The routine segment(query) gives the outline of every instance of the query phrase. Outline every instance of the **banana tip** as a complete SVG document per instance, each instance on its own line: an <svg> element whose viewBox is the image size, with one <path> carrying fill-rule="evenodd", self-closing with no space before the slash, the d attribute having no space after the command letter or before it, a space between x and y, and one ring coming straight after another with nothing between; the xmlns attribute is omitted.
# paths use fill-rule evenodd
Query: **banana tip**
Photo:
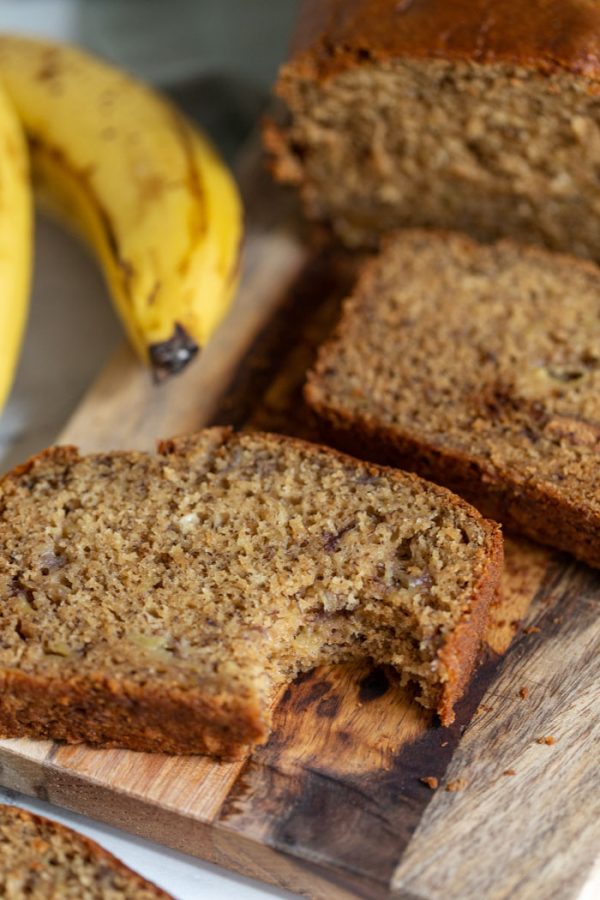
<svg viewBox="0 0 600 900"><path fill-rule="evenodd" d="M150 363L156 380L161 381L172 375L178 374L183 371L199 352L199 346L179 323L176 323L172 336L166 340L150 345L149 350Z"/></svg>

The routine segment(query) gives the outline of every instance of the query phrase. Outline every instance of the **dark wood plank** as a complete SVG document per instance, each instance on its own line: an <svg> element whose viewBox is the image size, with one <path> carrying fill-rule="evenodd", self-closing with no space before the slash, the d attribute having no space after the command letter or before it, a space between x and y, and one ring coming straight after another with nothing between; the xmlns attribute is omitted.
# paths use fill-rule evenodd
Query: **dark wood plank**
<svg viewBox="0 0 600 900"><path fill-rule="evenodd" d="M544 586L526 621L536 632L522 631L510 648L483 698L483 713L472 721L454 755L447 777L466 780L465 791L453 794L436 792L392 880L396 889L424 897L464 898L493 896L497 898L569 898L578 896L600 855L600 719L598 715L600 674L600 574L557 556L547 573ZM522 700L523 687L529 694Z"/></svg>

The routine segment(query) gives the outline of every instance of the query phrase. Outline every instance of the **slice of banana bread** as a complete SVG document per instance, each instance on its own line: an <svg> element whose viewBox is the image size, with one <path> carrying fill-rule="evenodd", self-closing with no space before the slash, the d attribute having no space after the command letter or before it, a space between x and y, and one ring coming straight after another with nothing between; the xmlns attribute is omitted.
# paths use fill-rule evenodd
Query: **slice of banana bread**
<svg viewBox="0 0 600 900"><path fill-rule="evenodd" d="M485 247L457 234L410 231L392 236L380 256L367 264L332 339L323 346L306 388L306 396L332 442L369 458L415 470L456 490L493 518L541 542L568 551L596 567L600 565L600 270L594 264L505 241Z"/></svg>
<svg viewBox="0 0 600 900"><path fill-rule="evenodd" d="M171 900L169 895L132 871L96 843L57 822L29 813L19 808L1 805L0 810L0 896L9 900L98 900Z"/></svg>
<svg viewBox="0 0 600 900"><path fill-rule="evenodd" d="M283 68L277 86L290 118L285 124L267 129L267 140L279 178L299 185L309 216L332 223L338 234L350 245L370 245L392 228L415 226L461 229L484 241L507 236L596 259L600 259L600 198L597 186L600 157L600 3L587 0L304 0L292 57Z"/></svg>
<svg viewBox="0 0 600 900"><path fill-rule="evenodd" d="M419 700L448 724L473 668L487 613L498 586L502 554L500 531L459 498L414 476L365 464L321 447L274 435L236 434L227 429L209 429L194 436L162 444L159 454L119 453L80 457L74 448L52 448L0 481L0 731L6 736L25 735L136 749L234 756L246 745L267 739L274 691L298 672L325 663L366 656L394 667L420 687Z"/></svg>

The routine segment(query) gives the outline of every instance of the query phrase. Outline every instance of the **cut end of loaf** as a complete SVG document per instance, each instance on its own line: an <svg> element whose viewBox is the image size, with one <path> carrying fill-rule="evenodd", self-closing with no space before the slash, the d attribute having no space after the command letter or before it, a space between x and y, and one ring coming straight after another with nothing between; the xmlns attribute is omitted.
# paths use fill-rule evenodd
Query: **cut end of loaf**
<svg viewBox="0 0 600 900"><path fill-rule="evenodd" d="M297 674L318 665L365 658L394 667L404 680L418 683L420 701L448 723L474 665L489 605L498 586L501 549L499 531L461 500L412 476L371 466L322 447L276 436L213 429L162 445L160 454L120 453L81 457L71 448L51 450L6 477L0 486L0 669L3 686L0 726L6 732L146 749L231 755L268 736L271 701L277 689Z"/></svg>
<svg viewBox="0 0 600 900"><path fill-rule="evenodd" d="M484 241L507 236L595 259L599 259L600 219L597 192L597 170L600 163L600 118L596 85L580 73L560 69L550 72L506 62L487 63L436 58L377 58L376 52L370 60L322 78L303 56L284 67L277 87L289 110L290 125L267 130L267 143L279 179L299 185L309 217L329 223L349 246L375 246L382 235L397 227L455 228Z"/></svg>

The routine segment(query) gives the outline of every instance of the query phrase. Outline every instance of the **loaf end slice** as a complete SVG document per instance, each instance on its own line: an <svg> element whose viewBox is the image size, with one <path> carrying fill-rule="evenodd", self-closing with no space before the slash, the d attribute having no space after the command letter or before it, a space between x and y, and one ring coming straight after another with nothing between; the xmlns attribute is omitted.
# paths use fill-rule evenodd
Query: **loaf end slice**
<svg viewBox="0 0 600 900"><path fill-rule="evenodd" d="M0 809L0 895L10 900L55 898L85 900L149 900L171 900L169 895L131 870L96 843L57 822L30 813L20 808L2 805Z"/></svg>
<svg viewBox="0 0 600 900"><path fill-rule="evenodd" d="M352 297L346 303L336 332L322 348L306 387L306 396L330 442L360 456L416 471L459 492L489 516L538 541L569 552L593 566L600 567L600 493L598 482L600 447L600 271L594 264L505 241L486 247L455 233L408 231L392 236L379 256L366 265Z"/></svg>
<svg viewBox="0 0 600 900"><path fill-rule="evenodd" d="M483 241L506 236L595 259L599 259L600 223L596 173L600 156L600 114L598 106L600 13L597 4L580 0L505 0L491 5L485 0L403 0L304 0L293 54L281 72L276 86L285 108L285 121L267 128L266 139L277 178L299 187L308 217L330 224L340 238L350 246L373 246L390 230L402 227L458 228Z"/></svg>
<svg viewBox="0 0 600 900"><path fill-rule="evenodd" d="M503 547L498 528L449 492L410 475L369 465L319 446L277 436L210 429L193 436L163 443L158 454L116 453L80 457L74 448L53 448L5 477L0 486L0 729L5 736L29 736L142 750L235 756L269 736L272 700L281 685L317 665L368 657L397 669L402 679L418 684L420 701L449 723L475 663L489 608L498 589Z"/></svg>

